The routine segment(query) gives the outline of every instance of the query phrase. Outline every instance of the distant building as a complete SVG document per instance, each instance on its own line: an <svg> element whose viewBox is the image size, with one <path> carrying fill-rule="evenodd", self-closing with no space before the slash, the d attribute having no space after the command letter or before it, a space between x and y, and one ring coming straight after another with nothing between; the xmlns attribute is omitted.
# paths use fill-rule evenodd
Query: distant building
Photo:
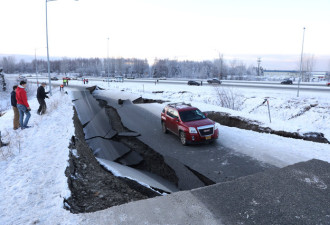
<svg viewBox="0 0 330 225"><path fill-rule="evenodd" d="M312 73L311 71L312 78L321 79L319 80L324 79L327 77L327 72L319 71L313 71Z"/></svg>
<svg viewBox="0 0 330 225"><path fill-rule="evenodd" d="M291 70L264 70L263 72L265 77L280 77L278 78L284 77L289 78L293 77L294 78L299 77L300 72L299 71Z"/></svg>
<svg viewBox="0 0 330 225"><path fill-rule="evenodd" d="M292 70L264 70L264 77L277 78L290 78L294 79L299 77L300 75L300 71ZM327 72L323 71L319 71L305 72L303 70L303 80L307 81L318 80L325 80L327 76Z"/></svg>

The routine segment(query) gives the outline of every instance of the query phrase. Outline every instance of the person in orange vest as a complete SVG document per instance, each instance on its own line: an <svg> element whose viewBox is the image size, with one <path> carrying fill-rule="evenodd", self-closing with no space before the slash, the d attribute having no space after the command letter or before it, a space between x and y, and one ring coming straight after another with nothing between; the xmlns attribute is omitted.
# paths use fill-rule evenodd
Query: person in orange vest
<svg viewBox="0 0 330 225"><path fill-rule="evenodd" d="M64 89L64 85L62 83L60 86L60 91L63 91Z"/></svg>

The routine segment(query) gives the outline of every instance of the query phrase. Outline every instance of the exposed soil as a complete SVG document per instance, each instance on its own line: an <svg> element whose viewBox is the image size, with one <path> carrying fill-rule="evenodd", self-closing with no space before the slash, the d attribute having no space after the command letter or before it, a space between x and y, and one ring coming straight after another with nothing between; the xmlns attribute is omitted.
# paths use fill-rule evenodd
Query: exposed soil
<svg viewBox="0 0 330 225"><path fill-rule="evenodd" d="M221 112L207 112L209 118L223 125L231 127L236 127L241 129L250 130L262 133L267 133L274 134L285 137L298 139L302 139L307 141L311 141L321 143L330 143L326 138L325 138L323 133L313 132L306 133L302 134L302 135L296 132L278 131L272 129L268 127L262 127L260 123L257 121L248 120L241 117L235 116L231 116L230 114Z"/></svg>
<svg viewBox="0 0 330 225"><path fill-rule="evenodd" d="M83 126L78 117L75 108L74 113L73 120L75 128L75 136L72 137L70 144L69 165L66 170L65 173L68 178L68 185L71 192L71 196L64 200L64 207L74 213L79 213L94 212L100 210L134 201L155 197L160 195L161 190L152 190L141 185L135 181L130 179L117 177L100 165L94 156L92 151L86 142L84 138ZM129 166L137 169L147 171L155 174L169 181L178 186L178 179L174 170L166 164L163 156L158 153L135 137L122 135L117 135L111 140L121 142L130 148L130 153L133 152L140 155L143 159L139 164ZM111 121L112 128L119 133L132 132L122 125L121 119L115 108L108 106L106 101L102 100L98 100L99 104L105 108L107 114ZM198 174L198 179L202 180L207 185L215 183ZM121 163L122 158L127 157L125 155L115 161ZM93 91L95 87L90 90Z"/></svg>
<svg viewBox="0 0 330 225"><path fill-rule="evenodd" d="M69 165L65 172L68 178L68 182L71 192L71 196L67 199L64 200L65 208L69 210L73 213L79 213L92 212L108 208L117 205L148 198L158 196L159 194L135 182L125 178L116 177L111 173L103 168L96 160L91 150L85 141L82 127L75 110L73 119L75 128L75 137L73 137L70 144Z"/></svg>
<svg viewBox="0 0 330 225"><path fill-rule="evenodd" d="M143 161L137 165L131 166L131 167L142 170L150 172L156 174L177 185L178 185L178 179L175 174L175 171L168 166L165 162L163 157L158 153L142 142L135 137L123 136L118 136L113 138L113 140L118 141L129 147L133 151L137 153L143 157ZM105 108L107 114L111 120L112 128L118 132L118 133L123 132L132 132L128 128L124 127L121 121L121 119L116 110L112 107L107 105L106 101L98 99L100 105ZM121 158L116 161L120 162Z"/></svg>

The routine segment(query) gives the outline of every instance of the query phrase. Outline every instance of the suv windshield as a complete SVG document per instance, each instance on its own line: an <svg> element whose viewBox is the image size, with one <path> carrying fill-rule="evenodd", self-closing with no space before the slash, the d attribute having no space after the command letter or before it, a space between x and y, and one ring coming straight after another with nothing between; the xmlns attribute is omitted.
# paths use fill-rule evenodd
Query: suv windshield
<svg viewBox="0 0 330 225"><path fill-rule="evenodd" d="M206 117L200 110L196 109L197 110L185 111L179 112L180 116L182 121L185 122L197 120L206 119Z"/></svg>

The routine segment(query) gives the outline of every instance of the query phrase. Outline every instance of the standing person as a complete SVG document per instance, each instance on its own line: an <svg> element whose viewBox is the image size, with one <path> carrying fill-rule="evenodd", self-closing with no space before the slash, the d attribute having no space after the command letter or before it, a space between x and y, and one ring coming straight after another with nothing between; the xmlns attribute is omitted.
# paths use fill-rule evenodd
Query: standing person
<svg viewBox="0 0 330 225"><path fill-rule="evenodd" d="M86 81L84 78L83 81L84 85Z"/></svg>
<svg viewBox="0 0 330 225"><path fill-rule="evenodd" d="M88 79L86 79L86 84L88 84Z"/></svg>
<svg viewBox="0 0 330 225"><path fill-rule="evenodd" d="M31 115L30 113L31 109L29 105L27 100L27 96L25 88L26 88L26 83L25 81L21 81L19 86L17 87L16 92L17 107L19 111L19 121L21 129L31 128L27 125ZM24 113L26 116L25 121L24 118ZM24 119L24 123L23 121Z"/></svg>
<svg viewBox="0 0 330 225"><path fill-rule="evenodd" d="M60 91L63 91L64 89L64 85L62 83L60 86Z"/></svg>
<svg viewBox="0 0 330 225"><path fill-rule="evenodd" d="M45 82L42 82L41 86L38 87L37 92L37 99L39 103L39 105L40 105L38 109L37 114L40 115L44 114L46 111L47 106L46 105L45 98L50 98L46 95L50 92L45 92L45 88L46 84Z"/></svg>
<svg viewBox="0 0 330 225"><path fill-rule="evenodd" d="M69 79L66 79L66 86L68 86Z"/></svg>
<svg viewBox="0 0 330 225"><path fill-rule="evenodd" d="M65 86L67 81L64 77L63 80L63 85Z"/></svg>
<svg viewBox="0 0 330 225"><path fill-rule="evenodd" d="M11 104L14 112L13 129L16 130L20 127L19 120L19 112L17 106L16 94L16 90L18 86L16 85L14 86L13 87L13 91L11 93Z"/></svg>

